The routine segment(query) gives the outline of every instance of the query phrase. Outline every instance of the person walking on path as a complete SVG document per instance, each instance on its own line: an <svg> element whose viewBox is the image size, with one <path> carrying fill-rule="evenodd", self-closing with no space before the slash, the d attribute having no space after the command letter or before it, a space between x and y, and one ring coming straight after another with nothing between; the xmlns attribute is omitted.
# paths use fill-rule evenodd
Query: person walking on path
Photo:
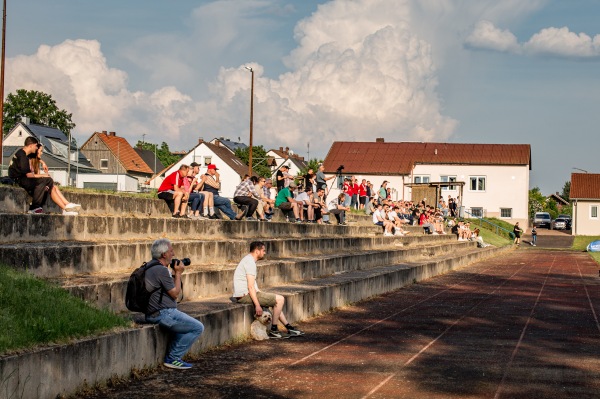
<svg viewBox="0 0 600 399"><path fill-rule="evenodd" d="M536 246L537 238L537 231L535 226L534 225L531 231L532 239L531 244L532 246Z"/></svg>
<svg viewBox="0 0 600 399"><path fill-rule="evenodd" d="M521 235L523 231L519 226L519 223L517 222L514 227L513 232L515 236L514 243L515 244L518 246L520 246L520 241Z"/></svg>

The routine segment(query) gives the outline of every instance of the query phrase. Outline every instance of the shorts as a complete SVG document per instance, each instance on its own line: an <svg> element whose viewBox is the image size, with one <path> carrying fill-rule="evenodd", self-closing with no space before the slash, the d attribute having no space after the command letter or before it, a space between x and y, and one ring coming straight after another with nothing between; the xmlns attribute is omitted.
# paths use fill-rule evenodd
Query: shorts
<svg viewBox="0 0 600 399"><path fill-rule="evenodd" d="M257 294L257 298L261 306L270 307L274 307L276 304L276 296L275 294L258 291ZM253 304L252 298L248 294L236 300L238 303L245 304Z"/></svg>
<svg viewBox="0 0 600 399"><path fill-rule="evenodd" d="M359 198L359 202L361 205L365 205L367 201L367 197L365 196L360 196Z"/></svg>
<svg viewBox="0 0 600 399"><path fill-rule="evenodd" d="M289 202L284 202L280 204L279 203L278 208L284 210L288 210L292 209L292 204Z"/></svg>
<svg viewBox="0 0 600 399"><path fill-rule="evenodd" d="M375 223L374 224L378 226L383 226L383 222L379 221Z"/></svg>

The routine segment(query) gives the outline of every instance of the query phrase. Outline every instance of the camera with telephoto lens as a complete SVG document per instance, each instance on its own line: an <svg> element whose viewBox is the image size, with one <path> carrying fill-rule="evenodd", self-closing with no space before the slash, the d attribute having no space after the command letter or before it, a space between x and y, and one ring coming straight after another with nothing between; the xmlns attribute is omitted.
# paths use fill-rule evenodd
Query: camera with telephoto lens
<svg viewBox="0 0 600 399"><path fill-rule="evenodd" d="M181 262L183 265L184 266L188 266L191 264L191 260L188 258L182 258L181 260L174 258L171 261L170 265L173 269L177 262Z"/></svg>
<svg viewBox="0 0 600 399"><path fill-rule="evenodd" d="M337 169L337 172L340 173L341 173L341 171L345 169L344 165L340 165Z"/></svg>

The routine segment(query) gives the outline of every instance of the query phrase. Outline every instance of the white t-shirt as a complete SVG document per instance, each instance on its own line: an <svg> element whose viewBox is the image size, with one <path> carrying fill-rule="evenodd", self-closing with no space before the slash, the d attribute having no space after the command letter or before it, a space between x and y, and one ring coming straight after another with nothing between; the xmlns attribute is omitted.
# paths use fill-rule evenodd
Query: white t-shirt
<svg viewBox="0 0 600 399"><path fill-rule="evenodd" d="M297 196L295 199L298 201L304 202L305 204L310 202L310 199L308 195L305 191L304 191L297 195Z"/></svg>
<svg viewBox="0 0 600 399"><path fill-rule="evenodd" d="M388 219L391 221L395 221L393 220L398 219L398 217L395 211L391 211L389 212L388 213Z"/></svg>
<svg viewBox="0 0 600 399"><path fill-rule="evenodd" d="M256 282L257 270L256 262L251 254L248 254L242 259L236 268L234 273L233 280L233 297L241 297L248 294L248 286L247 275L251 275L255 277L255 290L258 291L258 286Z"/></svg>
<svg viewBox="0 0 600 399"><path fill-rule="evenodd" d="M375 224L381 221L378 218L378 217L382 219L383 219L383 216L381 215L379 210L375 210L373 213L373 223Z"/></svg>

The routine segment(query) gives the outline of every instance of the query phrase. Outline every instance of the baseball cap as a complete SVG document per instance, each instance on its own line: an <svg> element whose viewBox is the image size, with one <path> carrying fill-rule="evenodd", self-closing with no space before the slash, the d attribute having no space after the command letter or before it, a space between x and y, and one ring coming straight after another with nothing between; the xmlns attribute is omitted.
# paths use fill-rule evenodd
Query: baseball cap
<svg viewBox="0 0 600 399"><path fill-rule="evenodd" d="M193 161L190 165L191 167L195 167L200 166L198 163L194 162Z"/></svg>
<svg viewBox="0 0 600 399"><path fill-rule="evenodd" d="M218 170L218 169L215 164L209 164L207 167L207 169L211 169Z"/></svg>

